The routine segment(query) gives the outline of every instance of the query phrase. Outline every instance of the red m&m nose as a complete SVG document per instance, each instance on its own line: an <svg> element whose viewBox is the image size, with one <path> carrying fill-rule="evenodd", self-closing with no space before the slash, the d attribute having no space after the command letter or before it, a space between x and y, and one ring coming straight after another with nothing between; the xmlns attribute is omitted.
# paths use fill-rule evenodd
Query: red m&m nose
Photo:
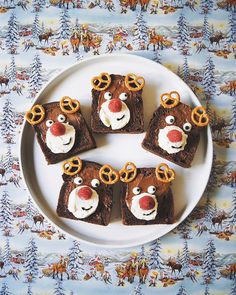
<svg viewBox="0 0 236 295"><path fill-rule="evenodd" d="M92 196L92 190L88 187L83 187L79 189L77 193L79 198L83 200L87 200L91 198Z"/></svg>
<svg viewBox="0 0 236 295"><path fill-rule="evenodd" d="M111 99L108 105L109 110L112 112L120 112L122 108L122 103L120 99Z"/></svg>
<svg viewBox="0 0 236 295"><path fill-rule="evenodd" d="M167 135L168 139L172 142L177 142L182 141L182 133L178 130L172 130L170 131L169 131Z"/></svg>
<svg viewBox="0 0 236 295"><path fill-rule="evenodd" d="M60 136L64 135L66 130L65 126L61 123L59 122L55 122L50 128L51 133L55 136Z"/></svg>
<svg viewBox="0 0 236 295"><path fill-rule="evenodd" d="M153 198L147 195L139 199L139 204L141 209L146 210L150 210L154 208L155 206L155 202Z"/></svg>

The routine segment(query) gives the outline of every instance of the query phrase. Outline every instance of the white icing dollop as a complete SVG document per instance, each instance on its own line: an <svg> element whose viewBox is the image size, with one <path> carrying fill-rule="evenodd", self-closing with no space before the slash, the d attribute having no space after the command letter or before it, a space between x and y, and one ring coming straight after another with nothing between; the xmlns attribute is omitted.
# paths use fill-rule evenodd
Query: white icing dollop
<svg viewBox="0 0 236 295"><path fill-rule="evenodd" d="M69 196L68 203L68 210L77 218L82 219L87 217L94 213L96 211L99 201L99 197L96 191L89 187L92 190L92 194L91 198L87 200L83 200L79 198L77 194L78 190L84 187L88 187L89 186L83 185L85 186L79 186L72 190Z"/></svg>
<svg viewBox="0 0 236 295"><path fill-rule="evenodd" d="M147 193L141 193L141 194L133 196L131 203L130 211L131 211L134 216L138 219L143 220L154 220L156 217L157 213L158 203L154 195ZM140 209L139 200L145 196L149 196L154 200L155 204L154 208L153 208L149 210L143 210L141 207Z"/></svg>
<svg viewBox="0 0 236 295"><path fill-rule="evenodd" d="M111 127L112 130L115 130L123 128L126 124L127 125L130 120L130 111L126 104L122 101L122 108L120 112L111 112L108 107L110 101L108 100L101 105L101 110L100 108L99 116L103 124L108 127Z"/></svg>
<svg viewBox="0 0 236 295"><path fill-rule="evenodd" d="M177 126L173 125L171 126L167 126L164 128L159 130L158 138L158 142L159 146L169 154L172 154L177 153L180 151L184 150L185 146L186 146L187 142L188 135L184 133L182 129ZM182 135L182 140L178 142L172 142L168 139L167 135L170 130L178 130Z"/></svg>
<svg viewBox="0 0 236 295"><path fill-rule="evenodd" d="M60 123L64 125L66 130L64 135L59 136L55 136L51 133L50 128L47 130L46 135L46 144L49 149L54 153L56 154L61 153L66 153L70 151L74 144L75 140L75 128L71 125L67 123Z"/></svg>

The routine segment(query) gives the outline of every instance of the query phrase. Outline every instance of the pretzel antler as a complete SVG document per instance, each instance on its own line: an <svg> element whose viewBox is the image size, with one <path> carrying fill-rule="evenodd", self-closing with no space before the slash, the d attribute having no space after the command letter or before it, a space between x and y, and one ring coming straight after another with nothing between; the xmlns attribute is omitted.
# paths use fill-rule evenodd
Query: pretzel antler
<svg viewBox="0 0 236 295"><path fill-rule="evenodd" d="M71 114L76 112L80 109L80 105L79 101L75 99L71 99L70 97L66 96L64 96L60 101L60 106L61 110L65 113Z"/></svg>
<svg viewBox="0 0 236 295"><path fill-rule="evenodd" d="M207 126L209 122L209 118L204 107L200 106L196 107L192 110L191 117L192 122L197 126L202 127Z"/></svg>
<svg viewBox="0 0 236 295"><path fill-rule="evenodd" d="M111 82L111 78L109 74L107 73L102 73L98 76L96 76L92 78L91 82L94 89L98 91L102 91L106 89L110 86Z"/></svg>
<svg viewBox="0 0 236 295"><path fill-rule="evenodd" d="M161 95L161 105L165 108L172 108L178 105L180 101L180 96L178 92L177 91L173 91L169 93L165 93Z"/></svg>
<svg viewBox="0 0 236 295"><path fill-rule="evenodd" d="M120 179L123 182L128 183L134 180L137 175L137 169L134 163L130 162L127 162L121 170L119 171Z"/></svg>
<svg viewBox="0 0 236 295"><path fill-rule="evenodd" d="M160 163L156 168L155 173L156 171L156 176L159 181L166 183L168 183L175 179L175 171L168 166L168 165L164 163Z"/></svg>
<svg viewBox="0 0 236 295"><path fill-rule="evenodd" d="M103 165L99 171L99 176L102 182L106 184L113 184L117 182L119 180L119 176L118 172L113 169L110 165Z"/></svg>
<svg viewBox="0 0 236 295"><path fill-rule="evenodd" d="M32 125L34 125L38 124L43 121L43 120L45 117L45 110L42 105L35 105L30 109L32 110L27 111L25 115L26 120Z"/></svg>
<svg viewBox="0 0 236 295"><path fill-rule="evenodd" d="M130 73L125 76L125 86L131 91L138 91L142 89L145 85L145 79L143 77L137 76L134 74Z"/></svg>
<svg viewBox="0 0 236 295"><path fill-rule="evenodd" d="M74 175L80 172L82 168L82 160L78 157L72 157L72 158L68 160L63 163L63 172L67 175L73 176Z"/></svg>

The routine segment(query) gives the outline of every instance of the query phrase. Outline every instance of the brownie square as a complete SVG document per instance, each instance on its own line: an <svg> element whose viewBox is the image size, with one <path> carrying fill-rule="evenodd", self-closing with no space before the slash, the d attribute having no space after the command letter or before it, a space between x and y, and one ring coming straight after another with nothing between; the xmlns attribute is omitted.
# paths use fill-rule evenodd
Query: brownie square
<svg viewBox="0 0 236 295"><path fill-rule="evenodd" d="M36 133L38 142L46 159L49 164L54 164L64 160L82 152L96 147L95 141L92 135L80 110L80 109L73 113L69 113L62 110L59 102L52 102L39 106L43 108L45 114L43 120L36 124L32 125Z"/></svg>
<svg viewBox="0 0 236 295"><path fill-rule="evenodd" d="M140 133L144 132L143 104L142 97L142 89L144 86L144 78L141 82L137 82L138 88L142 88L139 90L135 89L135 87L127 88L125 80L127 80L126 76L111 74L112 75L106 74L110 82L109 86L104 90L97 90L96 83L94 85L95 88L92 89L92 96L91 127L93 132L98 133Z"/></svg>
<svg viewBox="0 0 236 295"><path fill-rule="evenodd" d="M158 180L155 174L155 168L138 168L136 178L132 181L128 183L122 183L121 196L121 202L122 220L123 224L128 225L137 225L160 224L170 224L174 222L174 202L172 192L170 187L170 183L165 183Z"/></svg>
<svg viewBox="0 0 236 295"><path fill-rule="evenodd" d="M112 205L113 190L112 185L105 184L100 180L99 171L102 166L98 163L87 161L82 161L82 170L79 172L72 176L64 174L62 175L64 182L60 191L57 208L57 214L61 217L102 225L108 225L110 220Z"/></svg>
<svg viewBox="0 0 236 295"><path fill-rule="evenodd" d="M192 108L189 106L180 102L175 106L170 108L166 108L161 105L154 113L149 125L144 139L142 143L143 148L161 157L178 165L186 168L190 167L197 149L200 139L200 135L201 127L195 125L192 121Z"/></svg>

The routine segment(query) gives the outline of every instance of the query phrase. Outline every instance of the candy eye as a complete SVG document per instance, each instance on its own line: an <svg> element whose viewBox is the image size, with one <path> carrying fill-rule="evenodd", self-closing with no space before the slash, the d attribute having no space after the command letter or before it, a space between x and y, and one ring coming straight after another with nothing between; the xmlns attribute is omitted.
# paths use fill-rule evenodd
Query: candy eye
<svg viewBox="0 0 236 295"><path fill-rule="evenodd" d="M126 93L121 93L119 96L120 99L122 100L126 100L128 98L128 94Z"/></svg>
<svg viewBox="0 0 236 295"><path fill-rule="evenodd" d="M156 191L156 187L154 186L149 186L147 191L149 192L147 193L154 194Z"/></svg>
<svg viewBox="0 0 236 295"><path fill-rule="evenodd" d="M81 185L83 183L83 179L81 177L77 177L74 179L74 183L78 185Z"/></svg>
<svg viewBox="0 0 236 295"><path fill-rule="evenodd" d="M52 126L53 122L54 124L53 120L47 120L46 123L47 128L48 127Z"/></svg>
<svg viewBox="0 0 236 295"><path fill-rule="evenodd" d="M183 125L183 129L186 131L190 131L192 129L192 125L190 123L186 123Z"/></svg>
<svg viewBox="0 0 236 295"><path fill-rule="evenodd" d="M112 96L111 92L106 92L104 95L104 99L109 100L113 97Z"/></svg>
<svg viewBox="0 0 236 295"><path fill-rule="evenodd" d="M97 179L93 179L91 182L92 187L98 187L100 185L100 181Z"/></svg>
<svg viewBox="0 0 236 295"><path fill-rule="evenodd" d="M135 195L136 195L140 194L141 190L139 187L134 187L133 190L132 190Z"/></svg>
<svg viewBox="0 0 236 295"><path fill-rule="evenodd" d="M57 118L59 122L63 123L66 119L66 117L62 114L60 114Z"/></svg>
<svg viewBox="0 0 236 295"><path fill-rule="evenodd" d="M175 120L174 116L169 115L169 117L168 115L165 119L166 123L171 124L172 124L176 121Z"/></svg>

